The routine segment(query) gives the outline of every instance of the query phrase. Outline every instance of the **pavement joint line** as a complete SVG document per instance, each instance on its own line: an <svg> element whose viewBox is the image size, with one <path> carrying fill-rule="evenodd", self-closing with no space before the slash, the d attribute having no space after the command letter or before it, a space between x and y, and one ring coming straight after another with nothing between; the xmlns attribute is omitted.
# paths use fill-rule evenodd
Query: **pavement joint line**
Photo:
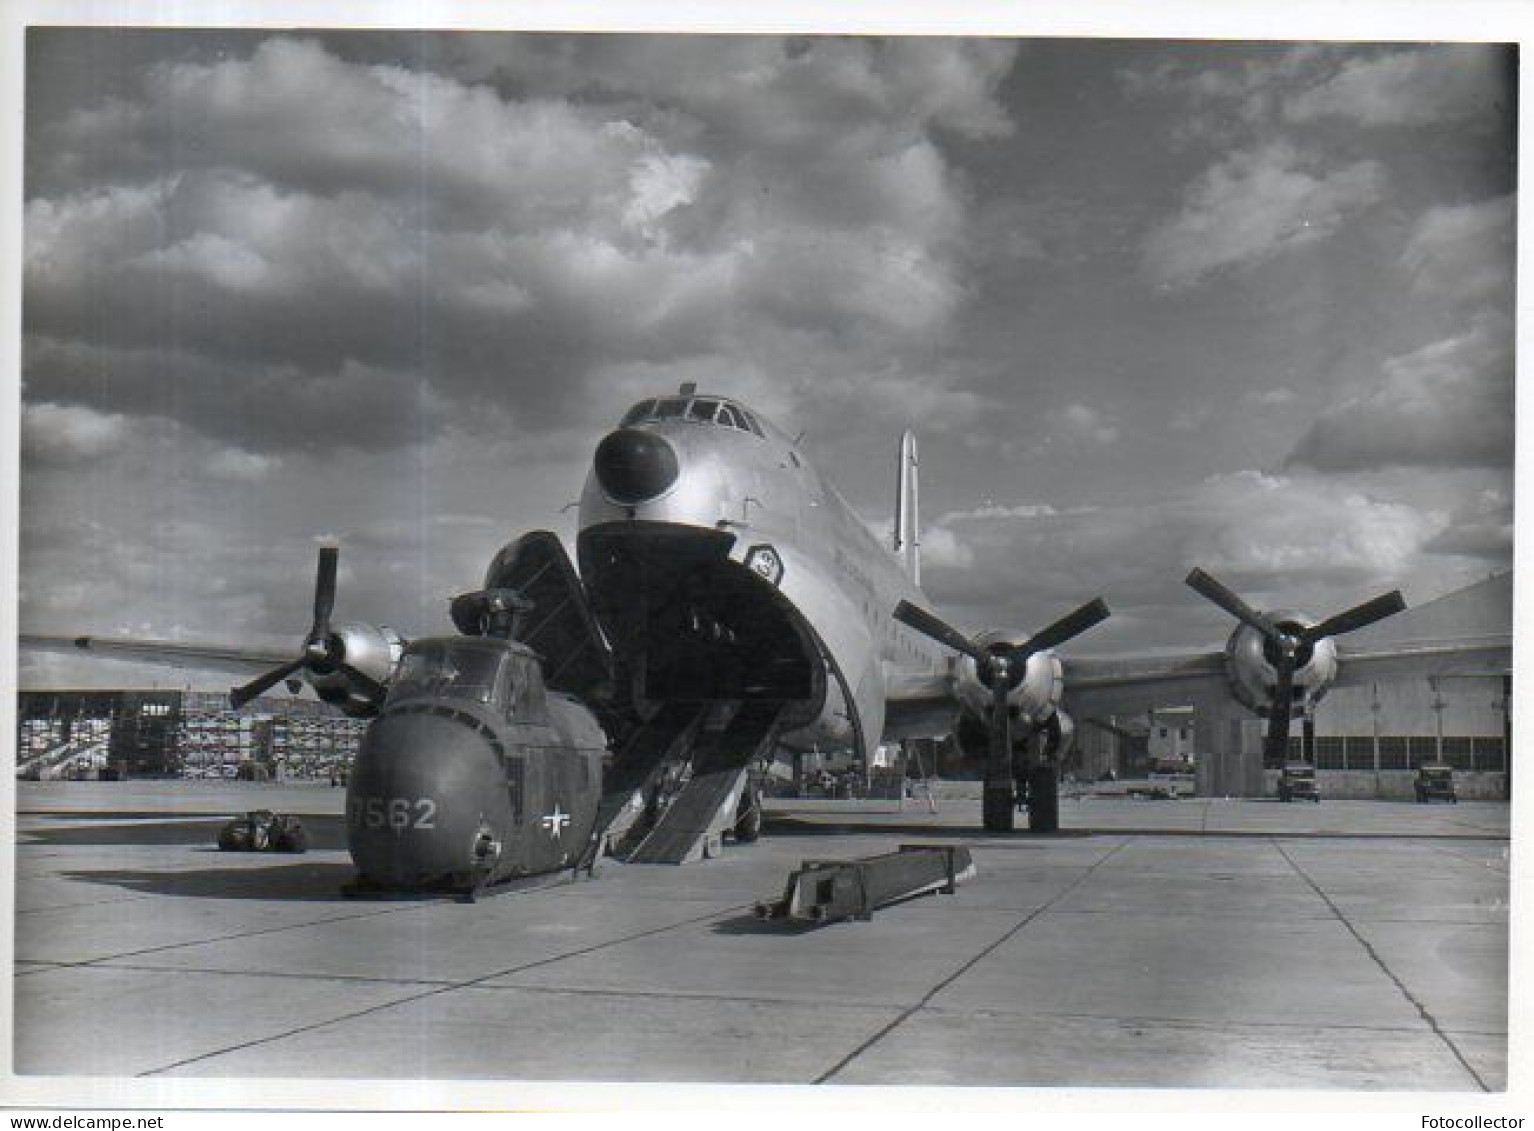
<svg viewBox="0 0 1534 1131"><path fill-rule="evenodd" d="M196 974L226 977L368 984L385 984L407 986L450 986L456 984L448 979L414 978L406 977L392 978L379 976L326 973L309 973L290 971L246 970L204 966L157 966L131 963L99 964L101 970L165 974Z"/></svg>
<svg viewBox="0 0 1534 1131"><path fill-rule="evenodd" d="M1294 863L1275 839L1275 848L1326 904L1344 927L1365 951L1375 964L1414 1008L1483 1092L1490 1094L1493 1090L1470 1063L1424 1004L1415 997L1400 978L1390 969L1376 949L1300 866Z"/></svg>
<svg viewBox="0 0 1534 1131"><path fill-rule="evenodd" d="M72 968L86 968L125 958L130 958L184 948L224 942L229 942L358 919L370 918L415 909L416 905L379 909L353 914L333 916L275 927L265 928L200 939L188 940L121 952L78 961L58 961L58 966Z"/></svg>
<svg viewBox="0 0 1534 1131"><path fill-rule="evenodd" d="M559 955L515 966L463 981L456 981L384 1003L357 1010L274 1034L188 1057L136 1074L141 1077L160 1075L190 1064L285 1039L307 1032L370 1015L457 990L476 987L488 981L590 953L714 918L732 911L744 911L754 904L740 904L721 911L716 911L585 947Z"/></svg>
<svg viewBox="0 0 1534 1131"><path fill-rule="evenodd" d="M30 968L13 970L13 976L17 978L48 972L68 967L58 963L40 963L24 960L22 961Z"/></svg>
<svg viewBox="0 0 1534 1131"><path fill-rule="evenodd" d="M825 1084L924 1007L938 994L1042 915L1055 903L1064 898L1082 884L1101 866L1132 842L1133 837L1125 837L1089 868L1047 902L1027 914L1024 918L930 989L914 1004L906 1008L893 1020L861 1043L834 1065L814 1080L814 1084Z"/></svg>
<svg viewBox="0 0 1534 1131"><path fill-rule="evenodd" d="M682 990L638 990L614 988L527 985L499 985L477 984L463 987L471 992L494 993L529 993L578 996L678 1000L709 1002L741 1003L775 1007L800 1006L816 1010L834 1009L868 1011L887 1013L905 1008L901 1002L843 1001L828 1003L822 999L750 996L730 991L711 992Z"/></svg>

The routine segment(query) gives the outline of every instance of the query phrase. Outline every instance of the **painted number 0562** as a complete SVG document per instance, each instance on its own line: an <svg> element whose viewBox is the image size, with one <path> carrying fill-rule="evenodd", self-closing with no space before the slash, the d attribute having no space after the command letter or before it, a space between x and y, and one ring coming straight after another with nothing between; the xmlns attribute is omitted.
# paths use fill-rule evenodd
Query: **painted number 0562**
<svg viewBox="0 0 1534 1131"><path fill-rule="evenodd" d="M356 822L369 829L389 828L398 831L409 829L435 829L436 802L429 798L415 799L370 797L353 801L353 815Z"/></svg>

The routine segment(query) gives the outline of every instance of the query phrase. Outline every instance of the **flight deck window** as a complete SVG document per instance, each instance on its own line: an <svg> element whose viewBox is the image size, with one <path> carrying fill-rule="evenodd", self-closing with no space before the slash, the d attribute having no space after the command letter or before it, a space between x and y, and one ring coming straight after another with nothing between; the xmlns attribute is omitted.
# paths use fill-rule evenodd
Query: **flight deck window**
<svg viewBox="0 0 1534 1131"><path fill-rule="evenodd" d="M537 668L537 661L530 656L519 655L511 658L508 665L511 688L508 704L515 704L511 712L527 722L540 723L547 719L547 703L542 674Z"/></svg>
<svg viewBox="0 0 1534 1131"><path fill-rule="evenodd" d="M709 423L714 421L715 414L720 402L713 400L699 399L693 401L689 407L687 413L688 419Z"/></svg>
<svg viewBox="0 0 1534 1131"><path fill-rule="evenodd" d="M667 399L659 402L655 416L660 419L670 419L680 417L684 415L688 402L680 399Z"/></svg>
<svg viewBox="0 0 1534 1131"><path fill-rule="evenodd" d="M498 700L500 667L503 655L499 650L452 643L425 642L407 648L401 658L398 671L390 687L390 699L395 701L418 696L446 697L488 704Z"/></svg>
<svg viewBox="0 0 1534 1131"><path fill-rule="evenodd" d="M730 427L744 430L744 426L741 422L736 410L731 405L722 405L718 412L717 421Z"/></svg>
<svg viewBox="0 0 1534 1131"><path fill-rule="evenodd" d="M761 429L753 415L744 409L738 409L739 414L744 421L748 429L758 436L764 436Z"/></svg>

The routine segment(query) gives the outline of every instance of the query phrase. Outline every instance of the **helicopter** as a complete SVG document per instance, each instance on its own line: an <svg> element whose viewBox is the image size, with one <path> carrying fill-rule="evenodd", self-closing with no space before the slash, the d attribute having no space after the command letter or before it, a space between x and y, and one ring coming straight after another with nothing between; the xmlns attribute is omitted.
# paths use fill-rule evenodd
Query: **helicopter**
<svg viewBox="0 0 1534 1131"><path fill-rule="evenodd" d="M602 788L607 738L593 713L574 698L546 688L539 656L515 638L519 618L533 606L512 589L491 588L454 598L455 621L474 630L465 634L390 641L392 648L369 648L368 626L331 625L338 551L327 546L319 552L313 623L299 657L232 691L231 703L240 706L301 669L352 714L373 714L348 777L345 811L346 840L358 874L346 894L433 892L470 896L569 866L581 857L592 837Z"/></svg>

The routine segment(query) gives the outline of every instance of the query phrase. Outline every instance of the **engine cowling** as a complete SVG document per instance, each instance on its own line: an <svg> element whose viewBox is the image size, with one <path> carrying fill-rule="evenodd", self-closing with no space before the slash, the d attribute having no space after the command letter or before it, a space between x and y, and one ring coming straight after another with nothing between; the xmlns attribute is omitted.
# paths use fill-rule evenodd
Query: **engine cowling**
<svg viewBox="0 0 1534 1131"><path fill-rule="evenodd" d="M388 685L406 643L399 634L387 626L346 621L332 626L332 633L341 642L338 659L381 685ZM311 666L303 671L318 697L352 717L368 717L376 713L382 704L358 688L340 671L330 666Z"/></svg>
<svg viewBox="0 0 1534 1131"><path fill-rule="evenodd" d="M1243 624L1236 628L1228 639L1225 651L1226 669L1233 695L1242 704L1259 715L1267 716L1272 708L1277 679L1272 653L1273 645L1253 627ZM1294 704L1309 711L1319 702L1336 678L1338 661L1336 645L1330 637L1324 637L1298 654L1294 677ZM1317 623L1313 617L1291 610L1279 610L1263 614L1286 634L1296 636Z"/></svg>
<svg viewBox="0 0 1534 1131"><path fill-rule="evenodd" d="M1032 726L1041 724L1057 712L1064 690L1063 672L1060 662L1053 652L1045 651L1030 656L1022 666L1020 678L1015 671L1007 699L1009 710L1016 719ZM982 720L990 715L993 691L981 680L973 657L961 656L957 673L957 695L966 712ZM1028 633L1007 629L991 629L971 638L976 647L995 654L1017 647L1029 639Z"/></svg>
<svg viewBox="0 0 1534 1131"><path fill-rule="evenodd" d="M1051 753L1057 761L1064 761L1074 749L1076 736L1076 727L1074 719L1062 708L1058 708L1055 714L1058 726L1058 737L1056 747Z"/></svg>

